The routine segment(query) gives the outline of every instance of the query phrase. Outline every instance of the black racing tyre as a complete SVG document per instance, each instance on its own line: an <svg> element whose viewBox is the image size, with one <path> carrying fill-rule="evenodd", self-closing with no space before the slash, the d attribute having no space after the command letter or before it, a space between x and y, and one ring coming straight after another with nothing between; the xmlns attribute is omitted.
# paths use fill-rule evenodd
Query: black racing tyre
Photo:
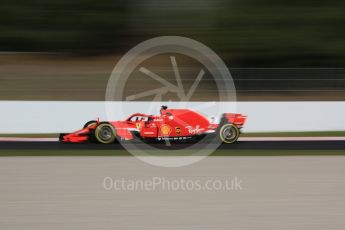
<svg viewBox="0 0 345 230"><path fill-rule="evenodd" d="M220 129L219 130L219 137L222 142L229 144L233 143L237 141L240 135L240 133L239 129L235 125L227 123L227 124L222 125Z"/></svg>
<svg viewBox="0 0 345 230"><path fill-rule="evenodd" d="M104 144L110 144L115 142L116 138L116 131L114 127L110 124L106 122L102 123L100 123L96 128L94 132L94 136L97 142Z"/></svg>
<svg viewBox="0 0 345 230"><path fill-rule="evenodd" d="M92 125L96 124L98 122L96 120L92 120L90 122L89 120L86 124L85 122L85 125L82 127L85 128Z"/></svg>

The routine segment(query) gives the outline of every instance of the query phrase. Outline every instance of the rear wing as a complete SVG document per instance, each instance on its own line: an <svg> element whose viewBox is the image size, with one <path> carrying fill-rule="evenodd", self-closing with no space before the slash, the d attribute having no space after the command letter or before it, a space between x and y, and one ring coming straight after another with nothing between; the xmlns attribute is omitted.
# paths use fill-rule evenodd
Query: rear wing
<svg viewBox="0 0 345 230"><path fill-rule="evenodd" d="M224 121L235 125L239 128L241 128L244 124L246 122L247 116L242 114L228 113L224 113L222 117L222 118L221 122L225 122Z"/></svg>

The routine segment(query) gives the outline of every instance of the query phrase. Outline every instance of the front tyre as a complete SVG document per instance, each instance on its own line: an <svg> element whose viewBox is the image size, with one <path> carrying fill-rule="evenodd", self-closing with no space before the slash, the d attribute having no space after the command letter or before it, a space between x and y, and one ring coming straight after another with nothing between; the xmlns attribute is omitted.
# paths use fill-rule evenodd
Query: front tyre
<svg viewBox="0 0 345 230"><path fill-rule="evenodd" d="M114 142L116 138L116 131L114 127L111 124L107 123L100 123L95 130L95 131L94 135L96 140L100 143L105 144L109 144L114 143Z"/></svg>
<svg viewBox="0 0 345 230"><path fill-rule="evenodd" d="M240 135L240 132L236 125L230 124L225 124L220 128L219 133L219 138L220 138L222 142L230 144L236 142L238 139Z"/></svg>
<svg viewBox="0 0 345 230"><path fill-rule="evenodd" d="M97 122L96 120L90 120L92 121L88 121L83 127L84 128L86 128L94 125L98 123Z"/></svg>

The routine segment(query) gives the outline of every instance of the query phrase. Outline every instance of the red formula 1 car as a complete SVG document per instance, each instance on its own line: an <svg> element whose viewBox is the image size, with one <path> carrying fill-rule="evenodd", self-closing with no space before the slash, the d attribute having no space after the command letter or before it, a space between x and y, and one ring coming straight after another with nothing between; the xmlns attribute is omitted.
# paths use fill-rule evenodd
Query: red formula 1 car
<svg viewBox="0 0 345 230"><path fill-rule="evenodd" d="M162 106L158 116L135 113L125 120L121 121L112 121L108 122L92 121L87 122L81 130L68 134L60 134L60 142L81 142L92 141L105 144L113 143L117 140L122 141L138 140L147 141L162 141L166 140L177 141L183 141L193 140L207 136L214 136L224 143L232 143L236 142L240 134L240 130L246 121L246 116L240 114L228 113L224 113L219 123L215 123L201 114L189 109L168 109L167 106Z"/></svg>

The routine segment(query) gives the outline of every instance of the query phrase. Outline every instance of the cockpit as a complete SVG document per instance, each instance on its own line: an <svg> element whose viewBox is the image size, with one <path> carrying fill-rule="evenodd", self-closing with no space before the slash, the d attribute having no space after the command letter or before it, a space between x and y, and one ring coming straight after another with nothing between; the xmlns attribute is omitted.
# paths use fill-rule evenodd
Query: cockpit
<svg viewBox="0 0 345 230"><path fill-rule="evenodd" d="M128 121L134 122L143 121L145 122L149 120L149 117L147 116L133 116L129 118Z"/></svg>

